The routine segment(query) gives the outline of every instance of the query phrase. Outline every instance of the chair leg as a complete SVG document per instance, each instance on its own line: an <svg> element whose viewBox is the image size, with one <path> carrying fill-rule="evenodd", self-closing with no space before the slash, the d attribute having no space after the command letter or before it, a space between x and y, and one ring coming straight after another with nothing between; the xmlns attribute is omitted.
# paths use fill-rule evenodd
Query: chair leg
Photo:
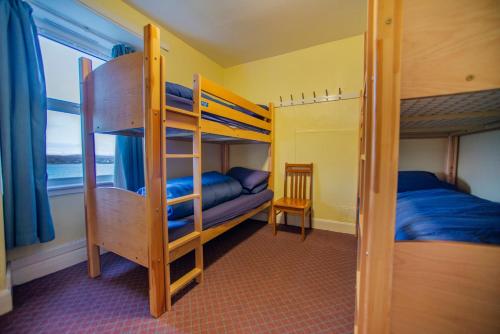
<svg viewBox="0 0 500 334"><path fill-rule="evenodd" d="M301 217L301 238L303 242L305 239L305 217L306 213L307 212L303 211Z"/></svg>
<svg viewBox="0 0 500 334"><path fill-rule="evenodd" d="M312 229L312 209L310 209L309 212L309 228Z"/></svg>
<svg viewBox="0 0 500 334"><path fill-rule="evenodd" d="M273 225L273 232L276 237L277 231L277 225L276 212L274 207L273 205L271 212L271 217Z"/></svg>
<svg viewBox="0 0 500 334"><path fill-rule="evenodd" d="M284 224L287 225L287 216L288 218L287 212L284 212Z"/></svg>

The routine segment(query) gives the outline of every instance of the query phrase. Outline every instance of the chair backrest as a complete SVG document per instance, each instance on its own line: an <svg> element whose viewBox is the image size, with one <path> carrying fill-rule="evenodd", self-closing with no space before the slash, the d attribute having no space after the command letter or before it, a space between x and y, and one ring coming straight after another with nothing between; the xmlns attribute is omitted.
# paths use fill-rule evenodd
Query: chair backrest
<svg viewBox="0 0 500 334"><path fill-rule="evenodd" d="M285 170L284 195L285 198L302 199L308 199L312 200L313 188L313 164L293 164L285 163Z"/></svg>

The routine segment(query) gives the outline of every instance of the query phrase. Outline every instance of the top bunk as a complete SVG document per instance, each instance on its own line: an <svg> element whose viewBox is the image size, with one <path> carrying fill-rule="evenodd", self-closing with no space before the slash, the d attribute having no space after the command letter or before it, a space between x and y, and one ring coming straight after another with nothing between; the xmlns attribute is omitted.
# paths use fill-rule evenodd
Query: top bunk
<svg viewBox="0 0 500 334"><path fill-rule="evenodd" d="M271 143L273 123L273 105L263 106L255 104L196 73L193 79L193 89L167 82L160 82L161 92L151 92L160 98L162 108L166 113L167 128L166 137L172 139L190 139L197 126L201 129L203 142L246 143L250 142ZM93 132L117 135L143 136L145 127L144 104L144 94L148 95L144 67L147 62L142 51L129 54L124 55L109 61L90 73L84 81L87 100L87 112L91 113ZM152 79L158 80L163 77L163 68L148 72Z"/></svg>
<svg viewBox="0 0 500 334"><path fill-rule="evenodd" d="M400 110L400 134L401 138L435 138L453 136L459 136L479 132L500 129L500 89L489 90L449 95L435 96L402 100Z"/></svg>
<svg viewBox="0 0 500 334"><path fill-rule="evenodd" d="M499 1L483 0L470 1L466 0L448 1L420 0L406 0L403 9L401 56L401 105L400 112L401 128L400 133L402 138L415 138L456 136L500 128L500 51L500 5Z"/></svg>

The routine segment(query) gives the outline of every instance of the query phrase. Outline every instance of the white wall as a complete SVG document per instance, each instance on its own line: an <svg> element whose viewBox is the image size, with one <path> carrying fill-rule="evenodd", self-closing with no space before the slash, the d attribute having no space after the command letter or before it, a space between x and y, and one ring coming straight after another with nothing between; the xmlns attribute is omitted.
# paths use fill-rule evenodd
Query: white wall
<svg viewBox="0 0 500 334"><path fill-rule="evenodd" d="M399 170L403 171L422 170L435 173L438 177L443 178L445 174L446 166L447 146L448 142L448 138L435 138L433 139L404 139L400 140L399 159Z"/></svg>
<svg viewBox="0 0 500 334"><path fill-rule="evenodd" d="M460 139L460 144L458 164L458 184L461 189L468 191L474 195L493 201L500 202L500 130L493 131L463 136Z"/></svg>

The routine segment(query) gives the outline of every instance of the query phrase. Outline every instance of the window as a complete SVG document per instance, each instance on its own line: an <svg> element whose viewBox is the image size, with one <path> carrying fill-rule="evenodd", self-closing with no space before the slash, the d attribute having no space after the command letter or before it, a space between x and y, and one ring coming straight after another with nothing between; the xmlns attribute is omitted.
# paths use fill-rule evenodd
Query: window
<svg viewBox="0 0 500 334"><path fill-rule="evenodd" d="M47 88L48 105L47 139L48 185L49 189L56 189L81 186L83 182L82 149L81 142L81 128L79 110L80 93L79 88L79 81L78 58L83 57L91 58L94 69L104 63L105 61L74 49L41 36L39 36ZM107 183L113 181L115 137L110 135L96 134L95 138L96 152L96 171L98 183Z"/></svg>

